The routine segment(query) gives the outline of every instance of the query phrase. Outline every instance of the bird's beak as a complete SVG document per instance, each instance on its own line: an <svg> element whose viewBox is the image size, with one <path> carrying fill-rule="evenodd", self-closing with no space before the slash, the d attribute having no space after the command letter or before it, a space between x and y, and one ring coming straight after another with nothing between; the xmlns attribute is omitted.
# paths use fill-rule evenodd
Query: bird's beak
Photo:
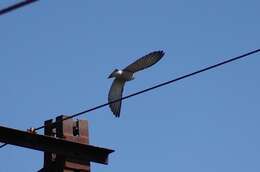
<svg viewBox="0 0 260 172"><path fill-rule="evenodd" d="M112 78L113 76L111 73L108 77L108 79Z"/></svg>

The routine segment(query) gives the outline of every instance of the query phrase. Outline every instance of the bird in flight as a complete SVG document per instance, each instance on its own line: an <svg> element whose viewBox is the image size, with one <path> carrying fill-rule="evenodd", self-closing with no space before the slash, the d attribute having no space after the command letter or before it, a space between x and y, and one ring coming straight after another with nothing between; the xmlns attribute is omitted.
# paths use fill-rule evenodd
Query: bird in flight
<svg viewBox="0 0 260 172"><path fill-rule="evenodd" d="M133 80L134 78L133 76L135 72L137 72L147 68L153 65L159 61L164 55L164 51L154 51L140 58L125 68L121 70L116 69L110 74L108 78L115 78L110 88L108 96L108 102L111 102L119 99L122 98L123 89L124 89L125 82ZM115 117L119 117L120 116L121 106L121 101L119 101L109 104L111 110Z"/></svg>

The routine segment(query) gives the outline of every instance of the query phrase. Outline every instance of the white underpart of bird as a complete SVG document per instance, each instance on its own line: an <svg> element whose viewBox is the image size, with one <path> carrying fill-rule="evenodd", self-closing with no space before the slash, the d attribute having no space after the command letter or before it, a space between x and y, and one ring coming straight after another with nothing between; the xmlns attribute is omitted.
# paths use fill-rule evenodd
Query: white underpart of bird
<svg viewBox="0 0 260 172"><path fill-rule="evenodd" d="M142 70L148 68L156 63L164 56L164 52L162 51L154 51L140 58L125 68L121 70L116 69L110 74L108 78L115 78L110 88L108 96L108 102L111 102L115 101L117 102L112 103L108 104L112 112L115 116L116 117L120 117L121 105L121 99L120 101L116 101L122 98L123 91L125 83L134 79L133 74L134 76L134 73Z"/></svg>

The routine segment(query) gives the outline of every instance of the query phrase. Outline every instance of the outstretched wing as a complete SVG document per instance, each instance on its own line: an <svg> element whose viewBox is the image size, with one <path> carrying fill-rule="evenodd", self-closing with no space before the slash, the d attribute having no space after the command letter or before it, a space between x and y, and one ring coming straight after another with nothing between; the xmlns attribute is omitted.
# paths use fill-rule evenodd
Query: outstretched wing
<svg viewBox="0 0 260 172"><path fill-rule="evenodd" d="M164 52L162 51L155 51L153 52L152 52L144 56L137 60L133 63L126 67L124 70L131 72L133 72L133 73L144 69L149 67L153 65L159 61L164 55Z"/></svg>
<svg viewBox="0 0 260 172"><path fill-rule="evenodd" d="M108 98L108 102L114 101L121 98L122 96L124 86L125 82L124 80L117 79L116 78L113 82L109 91ZM117 102L110 104L109 105L110 108L113 113L116 117L119 117L120 115L121 105L121 101L117 101Z"/></svg>

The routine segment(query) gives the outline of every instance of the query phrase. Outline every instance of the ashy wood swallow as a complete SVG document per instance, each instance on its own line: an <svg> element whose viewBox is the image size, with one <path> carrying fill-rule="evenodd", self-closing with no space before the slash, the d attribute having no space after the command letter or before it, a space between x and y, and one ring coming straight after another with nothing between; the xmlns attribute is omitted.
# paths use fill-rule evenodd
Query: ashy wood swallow
<svg viewBox="0 0 260 172"><path fill-rule="evenodd" d="M162 51L154 51L140 58L133 63L129 65L125 68L121 70L116 69L110 74L108 78L115 78L113 82L109 91L108 98L108 102L111 102L119 99L122 98L123 91L125 83L134 79L133 74L134 76L134 73L142 70L148 68L156 63L164 56L164 52ZM109 104L111 110L115 117L119 117L120 116L121 106L121 101L119 101Z"/></svg>

